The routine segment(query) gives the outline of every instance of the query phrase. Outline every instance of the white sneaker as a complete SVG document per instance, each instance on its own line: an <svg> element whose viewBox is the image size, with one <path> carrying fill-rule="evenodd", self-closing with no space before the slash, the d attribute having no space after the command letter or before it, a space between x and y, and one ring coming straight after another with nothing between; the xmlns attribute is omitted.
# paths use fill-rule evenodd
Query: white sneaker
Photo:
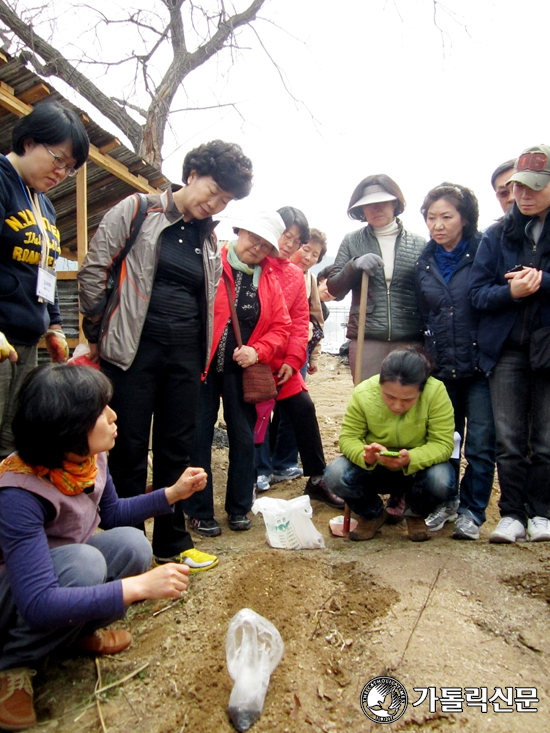
<svg viewBox="0 0 550 733"><path fill-rule="evenodd" d="M533 542L540 541L550 541L550 520L544 517L533 517L528 520L528 528L527 526L528 539Z"/></svg>
<svg viewBox="0 0 550 733"><path fill-rule="evenodd" d="M442 504L435 509L425 520L426 525L430 531L434 532L442 529L446 522L454 521L457 517L456 505L454 504Z"/></svg>
<svg viewBox="0 0 550 733"><path fill-rule="evenodd" d="M513 543L520 539L525 539L526 533L524 525L518 520L511 517L503 517L499 522L496 529L489 537L489 543Z"/></svg>

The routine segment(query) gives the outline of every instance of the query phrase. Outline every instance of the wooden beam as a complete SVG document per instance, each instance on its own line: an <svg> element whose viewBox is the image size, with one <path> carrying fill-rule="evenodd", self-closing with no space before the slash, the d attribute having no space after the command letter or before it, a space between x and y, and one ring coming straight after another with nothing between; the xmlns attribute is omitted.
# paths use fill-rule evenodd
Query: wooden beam
<svg viewBox="0 0 550 733"><path fill-rule="evenodd" d="M105 170L126 183L137 191L145 193L160 193L157 189L151 186L145 178L141 176L136 176L131 173L127 167L110 157L102 154L96 146L90 144L89 160L98 165ZM32 111L32 107L18 99L13 93L9 94L4 87L12 88L0 81L0 105L7 110L18 117L24 116ZM88 120L87 115L81 114L82 119Z"/></svg>
<svg viewBox="0 0 550 733"><path fill-rule="evenodd" d="M107 154L121 145L121 141L114 137L111 141L99 148L99 152L102 154Z"/></svg>
<svg viewBox="0 0 550 733"><path fill-rule="evenodd" d="M19 99L24 103L33 104L41 100L50 95L50 91L49 87L45 83L40 82L19 95Z"/></svg>
<svg viewBox="0 0 550 733"><path fill-rule="evenodd" d="M76 203L77 225L77 255L78 269L80 269L88 251L87 212L87 163L86 163L77 171L76 182ZM86 341L82 327L82 314L79 313L79 343L85 343Z"/></svg>
<svg viewBox="0 0 550 733"><path fill-rule="evenodd" d="M6 56L1 52L0 53L0 64L3 64L8 63L8 60Z"/></svg>
<svg viewBox="0 0 550 733"><path fill-rule="evenodd" d="M76 280L77 278L77 274L78 274L76 270L66 270L64 271L59 271L55 274L57 274L57 279L60 280L66 281L67 280Z"/></svg>
<svg viewBox="0 0 550 733"><path fill-rule="evenodd" d="M32 107L29 105L21 101L13 94L13 89L11 94L4 88L9 86L0 84L0 105L18 117L28 114L32 111Z"/></svg>
<svg viewBox="0 0 550 733"><path fill-rule="evenodd" d="M13 95L14 95L14 88L9 85L5 82L4 81L0 81L0 88L8 94Z"/></svg>
<svg viewBox="0 0 550 733"><path fill-rule="evenodd" d="M145 193L159 193L159 191L151 186L145 178L141 176L136 176L131 173L128 168L113 158L103 155L96 146L90 144L89 160L98 165L108 172L117 177L129 185L137 191Z"/></svg>
<svg viewBox="0 0 550 733"><path fill-rule="evenodd" d="M88 216L87 207L87 162L82 167L78 169L76 179L76 201L77 235L77 252L78 268L80 269L88 251L87 220Z"/></svg>

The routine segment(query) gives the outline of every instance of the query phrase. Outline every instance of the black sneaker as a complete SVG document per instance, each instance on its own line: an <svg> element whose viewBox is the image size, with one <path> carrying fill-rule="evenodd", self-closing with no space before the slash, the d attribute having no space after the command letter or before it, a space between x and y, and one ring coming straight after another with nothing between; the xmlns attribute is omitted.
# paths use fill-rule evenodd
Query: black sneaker
<svg viewBox="0 0 550 733"><path fill-rule="evenodd" d="M250 518L246 515L228 515L229 528L234 531L245 531L250 529L252 525Z"/></svg>
<svg viewBox="0 0 550 733"><path fill-rule="evenodd" d="M217 521L213 519L211 520L207 520L189 517L189 525L192 530L197 533L204 536L211 537L219 536L221 533L221 529Z"/></svg>

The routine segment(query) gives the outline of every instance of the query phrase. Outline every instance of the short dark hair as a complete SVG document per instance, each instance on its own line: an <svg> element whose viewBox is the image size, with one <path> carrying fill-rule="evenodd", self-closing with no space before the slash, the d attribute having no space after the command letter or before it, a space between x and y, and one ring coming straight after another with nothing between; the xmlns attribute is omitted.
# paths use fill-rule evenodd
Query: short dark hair
<svg viewBox="0 0 550 733"><path fill-rule="evenodd" d="M53 365L49 364L36 367L25 379L17 399L17 407L12 426L16 449L23 460L30 465L51 468L61 467L66 453L71 452L83 457L89 453L88 435L112 397L112 384L106 376L96 369L85 366Z"/></svg>
<svg viewBox="0 0 550 733"><path fill-rule="evenodd" d="M428 379L432 373L433 367L430 360L420 347L410 346L403 349L398 349L391 352L382 362L380 373L380 385L389 382L397 382L404 386L418 386L420 392L422 392Z"/></svg>
<svg viewBox="0 0 550 733"><path fill-rule="evenodd" d="M296 208L288 206L284 206L276 211L281 217L285 225L285 231L295 224L298 228L300 233L300 239L302 244L306 243L310 237L309 225L305 214L300 210Z"/></svg>
<svg viewBox="0 0 550 733"><path fill-rule="evenodd" d="M252 186L253 170L251 160L245 156L241 148L238 144L217 140L203 144L187 153L183 165L182 179L185 184L192 171L196 171L199 176L211 176L222 190L233 194L236 199L242 199L249 195Z"/></svg>
<svg viewBox="0 0 550 733"><path fill-rule="evenodd" d="M334 264L332 264L327 266L317 273L317 283L319 284L321 280L325 279L329 280L328 279L331 275L334 268Z"/></svg>
<svg viewBox="0 0 550 733"><path fill-rule="evenodd" d="M348 216L353 219L361 221L366 221L362 208L363 207L353 208L354 204L363 197L363 192L365 187L373 185L380 185L390 194L396 197L394 212L396 217L404 211L406 204L403 193L397 184L388 176L384 174L375 174L365 178L357 185L352 194L348 207Z"/></svg>
<svg viewBox="0 0 550 733"><path fill-rule="evenodd" d="M310 234L309 239L307 243L312 243L320 245L321 248L319 257L317 261L317 265L321 262L326 254L327 250L327 239L326 234L315 228L310 228Z"/></svg>
<svg viewBox="0 0 550 733"><path fill-rule="evenodd" d="M514 158L507 161L499 165L494 171L491 177L491 185L496 192L496 178L506 171L514 168L518 159Z"/></svg>
<svg viewBox="0 0 550 733"><path fill-rule="evenodd" d="M478 201L474 193L468 188L460 185L444 182L429 191L424 200L420 210L426 222L428 211L431 205L440 199L444 199L455 206L465 223L462 234L468 239L478 231L479 206Z"/></svg>
<svg viewBox="0 0 550 733"><path fill-rule="evenodd" d="M83 123L75 112L57 102L43 102L36 105L31 113L19 119L12 132L12 150L17 155L22 157L25 153L25 141L30 140L37 144L58 145L69 139L72 145L72 156L75 161L75 168L79 168L86 162L89 152L89 140Z"/></svg>

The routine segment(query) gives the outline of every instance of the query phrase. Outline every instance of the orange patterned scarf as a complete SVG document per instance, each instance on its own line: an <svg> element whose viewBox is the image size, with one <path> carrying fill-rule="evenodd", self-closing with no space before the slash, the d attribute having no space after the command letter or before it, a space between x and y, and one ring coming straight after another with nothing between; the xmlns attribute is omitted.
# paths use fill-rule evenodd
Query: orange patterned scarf
<svg viewBox="0 0 550 733"><path fill-rule="evenodd" d="M97 455L91 456L81 463L75 463L67 461L63 461L63 467L51 469L40 466L32 466L24 462L17 454L8 457L0 463L0 476L8 472L49 478L50 482L64 495L78 495L88 488L94 485L98 469L96 463Z"/></svg>

